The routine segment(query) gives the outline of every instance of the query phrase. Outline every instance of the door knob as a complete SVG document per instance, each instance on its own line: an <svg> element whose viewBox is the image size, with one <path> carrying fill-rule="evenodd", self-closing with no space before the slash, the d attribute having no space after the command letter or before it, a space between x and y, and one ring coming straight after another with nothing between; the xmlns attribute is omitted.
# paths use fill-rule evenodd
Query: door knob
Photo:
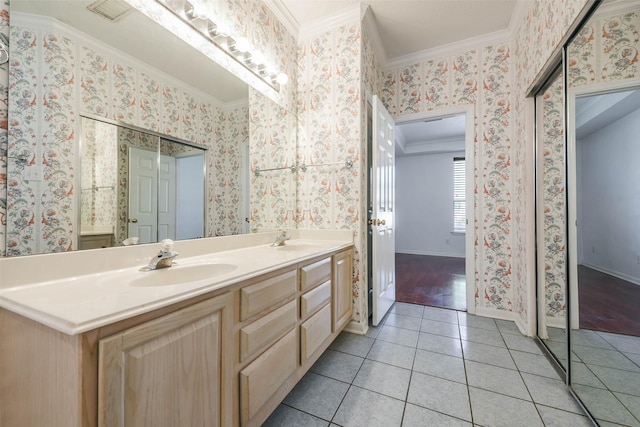
<svg viewBox="0 0 640 427"><path fill-rule="evenodd" d="M369 219L368 221L368 225L373 225L378 226L387 224L385 220L375 219Z"/></svg>
<svg viewBox="0 0 640 427"><path fill-rule="evenodd" d="M133 223L137 223L138 221L138 219L136 218L133 218L129 219L129 222Z"/></svg>

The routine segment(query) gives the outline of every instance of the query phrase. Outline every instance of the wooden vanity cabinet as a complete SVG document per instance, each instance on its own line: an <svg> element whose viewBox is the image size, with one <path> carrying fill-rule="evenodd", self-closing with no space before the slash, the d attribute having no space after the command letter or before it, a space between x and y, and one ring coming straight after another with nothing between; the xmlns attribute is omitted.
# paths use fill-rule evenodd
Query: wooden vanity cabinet
<svg viewBox="0 0 640 427"><path fill-rule="evenodd" d="M294 284L294 293L283 292L282 277L251 285L267 296L277 291L287 296L278 303L270 298L272 308L267 308L259 315L240 325L239 397L240 426L245 427L260 426L276 408L343 329L351 317L351 297L352 279L351 265L352 249L300 264L296 270L298 280ZM267 323L276 325L268 335L272 338L257 351L248 352L242 341L243 334L259 330ZM291 314L291 307L296 307L295 322ZM241 313L245 298L240 297ZM287 282L286 289L291 290L291 283ZM246 353L252 353L252 357L244 357ZM245 287L239 291L245 294ZM267 289L273 287L272 292Z"/></svg>
<svg viewBox="0 0 640 427"><path fill-rule="evenodd" d="M297 264L200 296L76 335L68 335L4 309L0 309L0 425L4 427L40 426L59 427L218 426L243 427L260 426L344 328L351 317L352 250L348 249Z"/></svg>

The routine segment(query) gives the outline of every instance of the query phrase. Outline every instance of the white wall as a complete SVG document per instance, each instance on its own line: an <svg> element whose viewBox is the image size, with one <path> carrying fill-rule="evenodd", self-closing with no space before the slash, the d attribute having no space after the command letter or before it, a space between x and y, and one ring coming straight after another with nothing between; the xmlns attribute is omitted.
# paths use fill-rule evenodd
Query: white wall
<svg viewBox="0 0 640 427"><path fill-rule="evenodd" d="M203 176L204 164L204 155L200 154L195 156L176 158L176 173L177 177L176 188L177 209L176 218L177 225L176 234L176 239L188 239L200 237L204 237L204 214L205 210L204 203L204 180Z"/></svg>
<svg viewBox="0 0 640 427"><path fill-rule="evenodd" d="M464 157L464 151L455 153L433 154L396 158L396 252L403 253L460 257L465 257L465 238L463 234L452 235L453 227L453 157Z"/></svg>
<svg viewBox="0 0 640 427"><path fill-rule="evenodd" d="M640 264L638 260L640 253L640 138L640 109L577 142L578 173L577 186L578 228L578 262L640 285Z"/></svg>

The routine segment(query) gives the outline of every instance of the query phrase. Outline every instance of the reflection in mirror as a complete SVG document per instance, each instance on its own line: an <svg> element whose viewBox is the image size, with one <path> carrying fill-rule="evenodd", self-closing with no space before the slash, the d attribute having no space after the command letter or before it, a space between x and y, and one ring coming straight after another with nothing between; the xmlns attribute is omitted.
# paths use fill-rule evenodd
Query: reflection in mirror
<svg viewBox="0 0 640 427"><path fill-rule="evenodd" d="M86 249L133 244L157 242L165 238L175 239L188 239L204 237L205 150L145 132L84 117L82 121L81 165L81 226L79 242L79 249Z"/></svg>
<svg viewBox="0 0 640 427"><path fill-rule="evenodd" d="M111 21L86 10L91 1L61 1L11 0L11 59L9 73L9 112L7 224L7 256L69 251L81 246L81 218L97 216L85 232L101 233L99 223L106 222L113 228L113 244L118 245L129 236L127 213L114 208L104 211L86 211L79 208L113 196L110 186L97 181L86 187L81 181L85 174L78 164L82 115L125 124L207 148L205 162L207 166L206 207L203 211L207 236L235 234L243 231L245 217L249 216L240 200L247 200L249 192L244 182L249 161L245 154L249 143L249 113L247 85L137 11L131 10L118 19ZM127 197L118 186L117 200ZM96 163L90 169L98 170L102 167ZM113 226L114 209L117 221Z"/></svg>
<svg viewBox="0 0 640 427"><path fill-rule="evenodd" d="M564 79L561 67L558 68L536 99L537 118L538 182L538 201L537 226L539 231L538 252L538 302L539 306L538 327L538 335L549 349L561 366L566 370L567 347L566 324L566 280L565 271L566 265L565 186L564 182L565 172L564 103Z"/></svg>
<svg viewBox="0 0 640 427"><path fill-rule="evenodd" d="M574 391L599 424L634 426L640 425L640 288L640 176L640 143L637 136L640 132L640 71L638 67L638 53L640 49L640 1L604 1L568 47L568 148L569 240L571 365L570 381Z"/></svg>

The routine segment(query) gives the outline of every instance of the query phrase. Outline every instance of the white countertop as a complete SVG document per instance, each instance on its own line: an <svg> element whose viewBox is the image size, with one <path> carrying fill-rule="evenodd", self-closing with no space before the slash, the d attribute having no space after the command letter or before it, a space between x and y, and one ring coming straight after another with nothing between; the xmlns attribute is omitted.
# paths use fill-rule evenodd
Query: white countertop
<svg viewBox="0 0 640 427"><path fill-rule="evenodd" d="M155 252L147 252L151 248L157 252L157 245L143 245L148 256L146 262L138 262L140 248L136 248L136 262L134 266L128 265L117 268L106 269L97 264L95 268L102 271L88 272L86 265L76 268L74 261L82 263L90 256L99 257L107 254L120 256L127 249L130 255L134 252L128 248L122 248L80 252L29 257L13 263L7 258L0 265L0 277L4 280L0 292L0 306L67 334L74 335L216 290L271 271L351 246L353 241L345 237L351 234L336 232L323 236L319 232L307 236L294 230L294 239L286 242L284 247L273 247L264 241L273 241L272 236L278 233L265 233L259 237L253 238L240 236L234 241L232 236L218 243L213 239L201 239L176 243L175 250L180 253L183 248L188 256L178 256L174 267L152 271L139 270ZM44 262L59 265L65 254L69 255L66 275L56 271L51 280L43 280L43 274L34 274L34 281L23 280L13 286L3 279L10 278L16 279L17 275L7 269L23 267L33 260L32 269L45 257L58 257ZM223 264L220 272L209 278L208 270L215 267L197 267L197 265ZM231 249L226 248L251 243L257 244ZM203 250L205 246L211 246L211 251Z"/></svg>

